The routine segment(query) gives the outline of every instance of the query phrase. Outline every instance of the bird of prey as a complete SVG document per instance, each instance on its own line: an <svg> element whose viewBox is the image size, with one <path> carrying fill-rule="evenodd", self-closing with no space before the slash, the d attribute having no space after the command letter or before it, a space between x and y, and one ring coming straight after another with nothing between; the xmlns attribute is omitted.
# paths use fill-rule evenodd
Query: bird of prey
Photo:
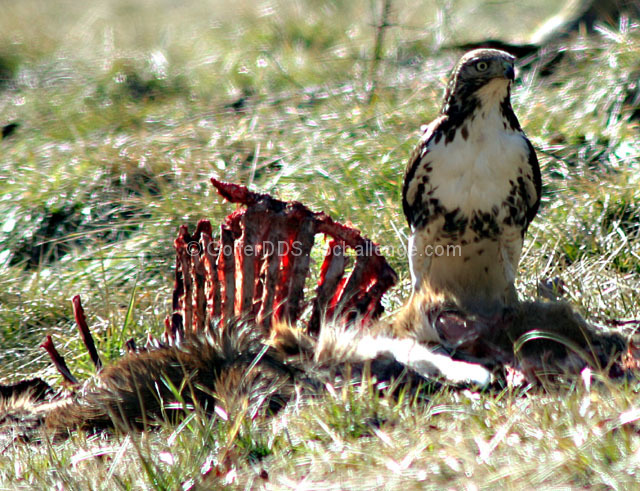
<svg viewBox="0 0 640 491"><path fill-rule="evenodd" d="M420 292L428 298L451 303L468 313L491 316L518 301L514 282L523 244L524 233L540 207L541 176L534 148L523 132L511 105L510 90L514 77L514 57L503 51L492 49L478 49L465 54L454 68L447 87L439 116L427 126L407 165L402 192L403 210L410 226L409 251L411 277L415 293Z"/></svg>

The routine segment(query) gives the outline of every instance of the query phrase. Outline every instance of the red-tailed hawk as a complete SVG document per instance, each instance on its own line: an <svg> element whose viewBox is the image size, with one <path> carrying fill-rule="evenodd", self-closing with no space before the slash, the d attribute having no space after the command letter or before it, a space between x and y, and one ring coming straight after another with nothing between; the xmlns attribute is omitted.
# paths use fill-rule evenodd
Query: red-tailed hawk
<svg viewBox="0 0 640 491"><path fill-rule="evenodd" d="M409 161L403 182L403 209L411 229L409 244L410 267L414 292L420 291L434 299L451 301L467 312L491 316L517 300L514 282L526 230L538 210L541 191L541 176L535 152L522 130L510 103L510 89L514 76L514 57L505 52L491 49L479 49L467 53L459 60L452 73L438 118L428 125Z"/></svg>

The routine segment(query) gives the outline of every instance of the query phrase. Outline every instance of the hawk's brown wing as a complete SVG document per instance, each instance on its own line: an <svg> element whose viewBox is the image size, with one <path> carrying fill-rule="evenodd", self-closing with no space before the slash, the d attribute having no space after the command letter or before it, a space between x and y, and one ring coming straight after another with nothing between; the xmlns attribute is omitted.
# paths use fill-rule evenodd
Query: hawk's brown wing
<svg viewBox="0 0 640 491"><path fill-rule="evenodd" d="M533 182L535 190L535 196L527 196L527 202L528 208L526 212L526 219L523 230L523 237L529 225L533 220L537 213L540 205L542 183L541 178L541 172L535 150L528 138L523 134L527 144L529 152L528 162L532 170Z"/></svg>
<svg viewBox="0 0 640 491"><path fill-rule="evenodd" d="M425 129L418 145L414 148L407 165L404 176L402 192L402 201L403 211L408 222L411 227L416 227L429 221L428 215L429 211L423 200L426 182L415 182L416 172L423 162L423 158L428 154L431 142L437 139L441 133L442 124L446 121L447 117L443 115L431 122ZM417 187L416 191L410 199L410 191L413 187Z"/></svg>

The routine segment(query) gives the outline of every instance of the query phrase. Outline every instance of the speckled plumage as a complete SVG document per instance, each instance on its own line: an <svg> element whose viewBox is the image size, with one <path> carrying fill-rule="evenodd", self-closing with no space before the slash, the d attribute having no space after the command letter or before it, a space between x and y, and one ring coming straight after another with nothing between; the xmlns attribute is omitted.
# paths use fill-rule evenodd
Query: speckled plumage
<svg viewBox="0 0 640 491"><path fill-rule="evenodd" d="M510 97L514 57L499 50L480 49L465 54L453 70L438 118L428 125L411 157L406 170L403 187L403 210L411 228L409 244L411 273L414 289L430 292L432 297L454 302L457 306L473 313L492 314L517 300L514 283L525 231L537 212L540 200L541 178L535 151L523 132L511 106ZM437 246L452 247L447 254L436 255Z"/></svg>

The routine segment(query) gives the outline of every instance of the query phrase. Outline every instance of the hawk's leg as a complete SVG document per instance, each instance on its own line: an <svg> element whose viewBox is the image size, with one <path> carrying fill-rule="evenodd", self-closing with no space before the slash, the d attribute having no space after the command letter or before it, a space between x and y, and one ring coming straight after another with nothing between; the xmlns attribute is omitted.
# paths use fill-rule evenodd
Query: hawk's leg
<svg viewBox="0 0 640 491"><path fill-rule="evenodd" d="M518 302L517 293L515 287L515 282L523 244L523 240L521 234L516 230L509 230L505 229L503 236L499 242L500 255L504 270L504 275L506 283L506 288L504 294L504 301L507 306L513 305Z"/></svg>
<svg viewBox="0 0 640 491"><path fill-rule="evenodd" d="M408 241L408 252L410 272L413 288L413 295L422 289L428 276L431 262L431 255L427 253L427 247L432 241L427 241L424 233L420 233L413 229Z"/></svg>

